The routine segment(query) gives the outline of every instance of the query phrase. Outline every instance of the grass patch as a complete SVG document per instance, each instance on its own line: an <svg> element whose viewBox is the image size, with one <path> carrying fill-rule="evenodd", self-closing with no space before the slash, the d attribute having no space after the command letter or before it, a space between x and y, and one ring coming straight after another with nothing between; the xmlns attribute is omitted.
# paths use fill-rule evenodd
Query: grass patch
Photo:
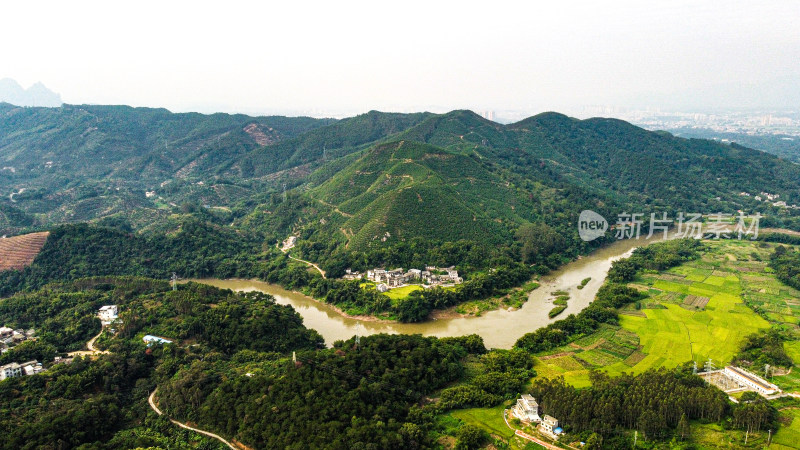
<svg viewBox="0 0 800 450"><path fill-rule="evenodd" d="M401 287L395 288L389 290L384 294L393 300L406 298L410 293L414 291L423 289L423 287L419 285L409 285Z"/></svg>
<svg viewBox="0 0 800 450"><path fill-rule="evenodd" d="M559 305L550 310L548 314L549 318L553 318L557 316L563 312L567 307L566 305Z"/></svg>
<svg viewBox="0 0 800 450"><path fill-rule="evenodd" d="M452 411L448 414L468 424L473 425L486 431L491 434L495 435L507 440L514 436L514 431L507 426L502 415L506 406L502 405L492 408L476 408L457 410Z"/></svg>

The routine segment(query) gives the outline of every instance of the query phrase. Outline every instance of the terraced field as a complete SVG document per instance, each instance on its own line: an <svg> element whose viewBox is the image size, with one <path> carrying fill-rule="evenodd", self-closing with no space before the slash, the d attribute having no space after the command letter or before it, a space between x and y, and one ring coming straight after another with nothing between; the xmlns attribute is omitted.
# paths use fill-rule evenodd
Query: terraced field
<svg viewBox="0 0 800 450"><path fill-rule="evenodd" d="M717 366L727 365L737 352L744 336L769 327L771 323L798 324L800 304L800 292L783 284L772 276L767 262L774 246L750 241L710 241L708 251L699 259L661 273L648 273L641 275L629 285L649 294L648 298L621 311L620 328L607 327L570 345L554 350L552 354L564 354L558 358L539 357L536 369L543 376L564 376L567 382L577 386L589 385L588 374L590 368L600 368L613 376L625 372L639 373L650 368L665 366L672 367L694 360L701 366L710 357ZM800 374L792 374L775 378L779 385L800 386ZM800 356L800 341L786 351ZM565 358L576 361L580 365L564 364Z"/></svg>
<svg viewBox="0 0 800 450"><path fill-rule="evenodd" d="M0 239L0 271L15 269L21 269L30 265L38 254L47 239L49 232L40 232Z"/></svg>

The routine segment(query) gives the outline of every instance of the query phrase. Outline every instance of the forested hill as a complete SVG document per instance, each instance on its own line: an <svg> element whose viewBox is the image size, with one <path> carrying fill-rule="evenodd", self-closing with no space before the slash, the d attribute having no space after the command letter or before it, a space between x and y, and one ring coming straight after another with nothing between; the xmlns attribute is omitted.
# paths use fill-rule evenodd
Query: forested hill
<svg viewBox="0 0 800 450"><path fill-rule="evenodd" d="M650 132L622 121L602 118L578 120L556 113L543 113L508 126L490 121L470 111L407 114L371 112L343 120L229 115L174 114L165 110L114 106L65 106L58 108L22 108L1 104L0 119L0 232L13 234L69 222L108 221L127 229L167 232L173 228L163 225L177 214L189 214L218 225L251 232L270 244L296 233L304 256L319 262L338 253L379 250L421 239L426 247L463 240L500 250L503 257L537 262L556 252L568 257L591 248L578 239L575 223L581 209L594 209L613 221L622 212L658 213L759 211L769 217L766 222L787 227L800 227L800 211L754 199L762 192L776 194L790 205L800 203L800 166L771 155L739 146ZM549 236L531 243L532 234ZM536 258L522 257L524 247Z"/></svg>
<svg viewBox="0 0 800 450"><path fill-rule="evenodd" d="M223 114L172 113L164 109L136 108L124 106L70 105L54 108L22 108L0 102L0 219L0 227L7 230L28 225L33 222L23 214L37 214L37 222L43 225L90 220L110 216L124 216L137 227L158 221L185 202L218 206L228 206L255 193L260 186L226 174L238 172L237 163L242 156L260 147L274 144L336 121L303 117L257 117ZM147 191L158 193L148 197Z"/></svg>

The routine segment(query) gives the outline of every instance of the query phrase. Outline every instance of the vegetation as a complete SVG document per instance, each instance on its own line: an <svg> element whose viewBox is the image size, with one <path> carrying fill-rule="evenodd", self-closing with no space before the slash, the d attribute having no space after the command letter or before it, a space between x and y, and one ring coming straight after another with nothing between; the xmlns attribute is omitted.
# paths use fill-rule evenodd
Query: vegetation
<svg viewBox="0 0 800 450"><path fill-rule="evenodd" d="M7 379L0 383L0 400L3 404L0 431L7 446L25 448L57 445L70 448L86 444L99 448L135 448L139 446L215 446L193 434L184 433L164 419L156 419L147 406L146 397L155 385L168 379L181 367L195 361L237 361L242 364L282 358L281 353L293 350L315 351L323 343L317 332L305 329L299 316L291 307L278 305L267 295L240 294L196 284L183 285L175 292L164 282L139 278L101 277L50 285L35 293L23 293L0 301L2 320L17 326L29 326L41 331L37 341L20 345L3 355L38 357L48 369L40 375ZM122 322L116 335L105 334L101 343L112 352L92 359L77 357L70 363L50 365L54 354L80 347L79 340L98 330L85 329L85 321L96 322L96 307L109 303L120 304ZM140 338L146 333L168 336L177 341L178 345L147 348ZM47 354L33 354L37 349L51 347ZM59 334L57 330L81 330L72 334Z"/></svg>
<svg viewBox="0 0 800 450"><path fill-rule="evenodd" d="M565 305L561 305L553 308L549 311L548 316L551 318L555 317L565 310L567 306Z"/></svg>
<svg viewBox="0 0 800 450"><path fill-rule="evenodd" d="M776 426L777 415L775 409L757 395L752 400L730 408L726 394L692 374L690 366L676 369L652 369L637 375L623 374L614 378L597 371L590 372L590 388L577 389L568 385L561 379L546 380L535 384L532 391L546 412L558 418L564 425L565 431L587 436L595 432L608 441L618 441L619 433L627 429L638 430L641 439L652 441L665 440L677 435L686 434L686 421L696 419L708 421L719 421L727 417L733 419L733 426L752 432Z"/></svg>
<svg viewBox="0 0 800 450"><path fill-rule="evenodd" d="M515 347L524 349L534 353L545 351L558 347L596 330L603 324L618 324L619 318L616 309L645 297L636 290L614 282L615 280L631 278L643 267L668 267L699 256L698 251L701 245L697 240L674 240L637 248L631 257L614 262L608 276L609 282L598 291L595 301L577 315L573 315L527 334L518 340ZM633 263L629 262L633 258Z"/></svg>

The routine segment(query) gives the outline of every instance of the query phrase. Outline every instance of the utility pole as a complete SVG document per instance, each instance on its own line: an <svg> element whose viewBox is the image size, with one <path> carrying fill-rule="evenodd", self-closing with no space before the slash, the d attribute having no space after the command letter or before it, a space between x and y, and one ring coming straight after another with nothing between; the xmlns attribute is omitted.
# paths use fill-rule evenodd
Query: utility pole
<svg viewBox="0 0 800 450"><path fill-rule="evenodd" d="M709 372L714 370L716 369L714 364L711 358L709 357L704 366L704 370L705 372Z"/></svg>
<svg viewBox="0 0 800 450"><path fill-rule="evenodd" d="M767 446L768 448L771 442L771 429L767 431L769 431L769 433Z"/></svg>
<svg viewBox="0 0 800 450"><path fill-rule="evenodd" d="M173 272L171 279L172 285L172 290L175 291L177 290L177 282L178 278L176 274L176 273Z"/></svg>
<svg viewBox="0 0 800 450"><path fill-rule="evenodd" d="M360 332L361 324L359 323L357 323L355 333L355 344L356 348L360 348Z"/></svg>
<svg viewBox="0 0 800 450"><path fill-rule="evenodd" d="M635 437L633 447L635 449L637 443L638 437L638 431L635 430Z"/></svg>

